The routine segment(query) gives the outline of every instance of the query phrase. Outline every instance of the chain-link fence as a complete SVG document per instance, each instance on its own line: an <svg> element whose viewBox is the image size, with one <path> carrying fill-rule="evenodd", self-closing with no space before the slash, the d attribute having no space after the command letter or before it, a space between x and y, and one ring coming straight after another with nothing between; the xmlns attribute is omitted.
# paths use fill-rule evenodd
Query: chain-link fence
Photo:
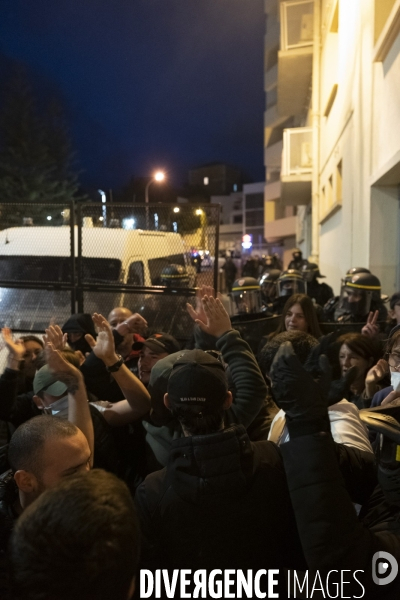
<svg viewBox="0 0 400 600"><path fill-rule="evenodd" d="M167 205L123 205L88 203L75 205L71 202L70 206L56 205L0 204L0 289L1 323L17 330L41 331L51 322L64 323L71 313L79 312L108 314L114 306L123 306L140 313L148 320L151 331L166 331L182 340L190 338L193 325L188 318L185 308L187 300L194 296L196 287L202 285L218 286L218 245L219 205L195 206L191 204Z"/></svg>

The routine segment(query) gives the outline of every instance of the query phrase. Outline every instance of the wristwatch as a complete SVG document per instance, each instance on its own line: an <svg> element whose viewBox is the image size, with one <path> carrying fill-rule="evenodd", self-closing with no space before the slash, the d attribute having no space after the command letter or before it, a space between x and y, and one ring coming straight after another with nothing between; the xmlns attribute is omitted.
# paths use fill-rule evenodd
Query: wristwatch
<svg viewBox="0 0 400 600"><path fill-rule="evenodd" d="M117 372L120 368L123 365L124 361L123 357L121 355L117 355L118 357L118 361L114 364L110 366L106 366L106 370L110 373Z"/></svg>

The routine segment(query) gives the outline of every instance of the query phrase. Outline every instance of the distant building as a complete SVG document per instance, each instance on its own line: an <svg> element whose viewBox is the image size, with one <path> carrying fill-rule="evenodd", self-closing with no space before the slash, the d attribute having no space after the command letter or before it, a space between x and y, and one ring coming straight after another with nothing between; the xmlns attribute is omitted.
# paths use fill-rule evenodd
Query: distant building
<svg viewBox="0 0 400 600"><path fill-rule="evenodd" d="M241 170L223 163L211 163L189 170L189 187L204 192L207 196L216 195L225 195L242 190L242 175Z"/></svg>
<svg viewBox="0 0 400 600"><path fill-rule="evenodd" d="M252 236L252 248L246 251L261 254L273 251L267 244L264 235L264 182L259 183L245 184L241 192L235 192L225 196L217 195L211 197L211 202L221 204L221 216L220 220L219 247L222 252L233 251L237 254L243 253L242 243L244 234L248 234Z"/></svg>

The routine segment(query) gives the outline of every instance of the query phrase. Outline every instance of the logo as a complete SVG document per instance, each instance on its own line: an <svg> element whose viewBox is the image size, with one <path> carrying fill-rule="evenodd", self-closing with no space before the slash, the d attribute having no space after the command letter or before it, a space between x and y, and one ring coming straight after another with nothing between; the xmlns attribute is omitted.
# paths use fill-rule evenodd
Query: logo
<svg viewBox="0 0 400 600"><path fill-rule="evenodd" d="M398 573L398 564L396 560L390 553L384 551L380 551L373 554L372 565L372 577L375 584L380 585L387 585L394 581Z"/></svg>

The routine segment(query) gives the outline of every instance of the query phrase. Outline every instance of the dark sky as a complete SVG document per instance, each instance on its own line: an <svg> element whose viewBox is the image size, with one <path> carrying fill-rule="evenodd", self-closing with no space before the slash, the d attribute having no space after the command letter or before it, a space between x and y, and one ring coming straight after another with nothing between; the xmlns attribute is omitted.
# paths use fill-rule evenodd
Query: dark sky
<svg viewBox="0 0 400 600"><path fill-rule="evenodd" d="M0 55L2 61L22 61L38 82L46 82L61 91L68 111L70 125L85 183L99 187L120 187L132 176L148 176L154 168L162 167L168 170L170 178L177 184L184 182L189 168L206 162L224 161L241 167L253 181L264 179L263 160L263 47L264 25L263 0L0 0Z"/></svg>

